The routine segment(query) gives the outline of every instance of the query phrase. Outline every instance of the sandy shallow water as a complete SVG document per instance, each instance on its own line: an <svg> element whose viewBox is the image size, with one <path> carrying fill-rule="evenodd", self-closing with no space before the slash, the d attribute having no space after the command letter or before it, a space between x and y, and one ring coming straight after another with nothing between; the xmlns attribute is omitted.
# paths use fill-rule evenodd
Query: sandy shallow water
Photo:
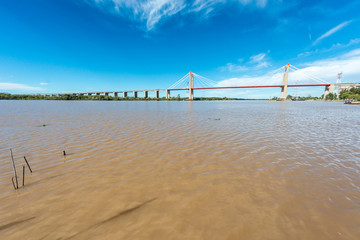
<svg viewBox="0 0 360 240"><path fill-rule="evenodd" d="M279 102L257 101L215 102L103 102L39 101L0 101L0 239L355 239L360 239L360 107L328 102ZM20 185L22 181L23 156L27 157L33 170L33 175L26 168L25 185L15 192L11 182L12 173L9 148L13 149ZM66 149L67 157L61 154Z"/></svg>

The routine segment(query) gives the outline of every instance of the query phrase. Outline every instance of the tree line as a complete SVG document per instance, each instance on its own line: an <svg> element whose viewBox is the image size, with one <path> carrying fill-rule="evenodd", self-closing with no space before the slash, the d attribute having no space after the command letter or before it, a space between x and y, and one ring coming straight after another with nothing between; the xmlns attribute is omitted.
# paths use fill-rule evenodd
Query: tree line
<svg viewBox="0 0 360 240"><path fill-rule="evenodd" d="M65 100L78 101L76 100L90 101L94 100L95 101L184 101L188 98L183 98L179 95L175 97L172 97L168 99L164 97L160 98L146 98L124 97L118 97L102 95L78 95L64 94L60 96L53 96L37 94L38 95L26 94L18 94L0 93L0 100ZM236 99L224 97L223 98L219 97L198 97L193 99L196 101L200 101L221 100L234 100Z"/></svg>
<svg viewBox="0 0 360 240"><path fill-rule="evenodd" d="M360 101L360 88L352 87L352 88L340 90L339 99L344 100L349 99L353 99L359 101ZM313 97L309 95L306 97L294 97L290 95L288 95L287 98L289 100L296 98L296 99L303 100L319 100L324 99L324 95L323 95L320 97ZM338 98L338 97L337 93L328 93L326 97L325 96L325 100L337 100ZM272 100L279 100L279 98L277 97L273 97Z"/></svg>
<svg viewBox="0 0 360 240"><path fill-rule="evenodd" d="M360 101L360 88L353 87L349 89L345 89L340 92L340 99L354 99L358 101Z"/></svg>

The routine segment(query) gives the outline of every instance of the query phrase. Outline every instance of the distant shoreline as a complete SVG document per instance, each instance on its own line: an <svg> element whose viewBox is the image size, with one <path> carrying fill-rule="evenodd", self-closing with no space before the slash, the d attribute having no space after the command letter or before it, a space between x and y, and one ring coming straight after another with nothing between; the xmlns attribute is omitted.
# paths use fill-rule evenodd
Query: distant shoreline
<svg viewBox="0 0 360 240"><path fill-rule="evenodd" d="M75 95L65 94L61 96L48 96L42 95L20 94L14 94L0 93L0 100L51 100L74 101L188 101L188 98L184 98L174 97L168 98L164 97L160 98L150 98L136 97L138 98L130 97L117 97L101 95L94 95L90 96L82 95ZM239 98L217 97L195 97L193 101L228 101L251 100L269 100L267 99L247 99Z"/></svg>

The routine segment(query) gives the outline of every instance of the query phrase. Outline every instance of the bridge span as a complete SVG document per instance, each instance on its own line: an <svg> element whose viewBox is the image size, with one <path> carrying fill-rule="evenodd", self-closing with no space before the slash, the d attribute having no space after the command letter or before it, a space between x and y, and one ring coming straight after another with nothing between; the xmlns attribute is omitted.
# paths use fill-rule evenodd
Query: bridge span
<svg viewBox="0 0 360 240"><path fill-rule="evenodd" d="M118 97L122 97L124 98L129 96L130 92L134 98L138 98L138 93L143 93L144 98L149 98L149 92L155 92L155 98L159 98L161 91L165 92L165 96L167 99L171 97L171 91L186 91L205 90L228 89L232 89L255 88L279 88L283 89L286 85L264 85L262 86L241 86L219 87L202 87L189 89L189 88L164 89L144 90L140 90L118 91L94 92L88 92L68 93L46 94L52 96L73 95L77 95L81 96L88 95L86 96L100 95ZM287 85L287 87L325 87L329 92L330 87L335 84L299 84L297 85ZM192 95L189 99L193 100L194 96L193 92Z"/></svg>
<svg viewBox="0 0 360 240"><path fill-rule="evenodd" d="M175 83L170 87L166 89L139 90L119 91L91 92L76 92L68 93L46 94L52 96L73 95L77 95L81 96L85 95L89 96L96 95L101 95L127 98L131 92L134 98L138 98L138 93L143 93L144 98L149 98L149 92L155 92L155 98L159 98L161 92L165 92L165 97L169 100L171 91L188 91L189 95L188 99L193 101L194 97L194 91L199 90L233 89L256 88L281 88L281 95L280 100L286 100L287 96L287 88L310 87L325 87L324 94L324 100L328 94L334 92L334 88L337 87L339 92L341 87L348 86L360 86L360 84L352 83L343 84L339 83L335 84L326 82L320 78L314 77L314 79L322 83L308 84L288 84L289 71L291 66L288 64L284 66L284 70L282 80L282 84L278 85L258 85L236 86L218 86L219 84L211 80L205 78L192 72L191 71L182 78ZM194 75L198 77L200 82L205 83L211 86L199 87L195 87L194 82ZM179 88L179 84L186 82L187 86ZM292 66L295 70L301 70L293 66Z"/></svg>

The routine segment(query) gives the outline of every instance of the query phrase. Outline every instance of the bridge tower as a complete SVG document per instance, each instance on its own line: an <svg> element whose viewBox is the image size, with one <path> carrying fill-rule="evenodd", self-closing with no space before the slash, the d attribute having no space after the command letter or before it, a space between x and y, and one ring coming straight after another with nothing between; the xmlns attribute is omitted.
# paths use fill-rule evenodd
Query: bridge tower
<svg viewBox="0 0 360 240"><path fill-rule="evenodd" d="M194 76L192 72L190 71L189 79L190 77L189 84L189 99L191 102L194 98L194 91L193 93L194 89L193 91L194 85Z"/></svg>
<svg viewBox="0 0 360 240"><path fill-rule="evenodd" d="M285 101L287 97L288 80L289 68L290 64L289 63L286 65L285 66L283 78L283 82L282 86L283 85L281 89L281 93L280 100Z"/></svg>
<svg viewBox="0 0 360 240"><path fill-rule="evenodd" d="M336 87L335 91L337 92L337 98L339 101L340 97L340 93L341 89L340 87L342 75L343 73L341 72L339 73L338 74L338 75L336 83Z"/></svg>

